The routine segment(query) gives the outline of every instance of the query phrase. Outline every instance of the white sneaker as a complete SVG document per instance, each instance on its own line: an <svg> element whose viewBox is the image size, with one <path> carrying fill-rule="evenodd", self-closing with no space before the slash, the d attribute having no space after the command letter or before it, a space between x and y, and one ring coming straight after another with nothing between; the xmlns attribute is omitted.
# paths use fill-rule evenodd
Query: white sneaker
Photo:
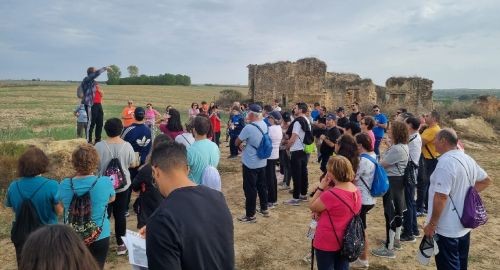
<svg viewBox="0 0 500 270"><path fill-rule="evenodd" d="M125 245L123 243L121 246L120 244L117 248L117 255L125 255L127 253L127 249Z"/></svg>
<svg viewBox="0 0 500 270"><path fill-rule="evenodd" d="M365 261L361 260L358 258L357 260L349 264L349 267L352 268L358 269L363 268L368 268L369 266L369 264L367 260Z"/></svg>

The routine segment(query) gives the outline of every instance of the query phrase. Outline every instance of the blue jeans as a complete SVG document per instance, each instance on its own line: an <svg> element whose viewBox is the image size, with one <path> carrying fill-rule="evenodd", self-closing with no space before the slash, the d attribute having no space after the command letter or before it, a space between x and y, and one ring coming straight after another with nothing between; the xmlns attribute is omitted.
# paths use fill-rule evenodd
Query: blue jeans
<svg viewBox="0 0 500 270"><path fill-rule="evenodd" d="M315 248L315 252L317 265L318 270L348 270L349 268L349 264L348 260L340 255L340 251L333 252L331 251L324 251L316 249Z"/></svg>
<svg viewBox="0 0 500 270"><path fill-rule="evenodd" d="M461 237L457 238L448 238L438 234L436 236L436 241L439 249L439 253L435 257L436 266L438 270L465 270L467 269L469 249L470 243L470 233L467 234Z"/></svg>
<svg viewBox="0 0 500 270"><path fill-rule="evenodd" d="M236 135L231 135L230 138L229 147L230 145L230 155L233 156L237 156L239 152L239 150L237 146L235 145L236 139L239 137Z"/></svg>
<svg viewBox="0 0 500 270"><path fill-rule="evenodd" d="M379 147L382 139L382 138L383 137L375 137L374 151L378 158L380 155Z"/></svg>
<svg viewBox="0 0 500 270"><path fill-rule="evenodd" d="M417 224L416 211L416 207L414 198L415 192L415 186L411 184L405 183L405 192L406 210L403 214L403 230L406 235L419 235Z"/></svg>

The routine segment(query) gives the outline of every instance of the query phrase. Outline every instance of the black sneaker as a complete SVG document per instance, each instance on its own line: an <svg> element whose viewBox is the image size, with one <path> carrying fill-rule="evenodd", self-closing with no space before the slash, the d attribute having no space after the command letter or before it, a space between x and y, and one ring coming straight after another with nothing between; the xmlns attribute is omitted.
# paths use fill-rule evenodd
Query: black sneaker
<svg viewBox="0 0 500 270"><path fill-rule="evenodd" d="M270 214L269 210L265 210L257 209L256 212L260 214L264 217L270 217Z"/></svg>
<svg viewBox="0 0 500 270"><path fill-rule="evenodd" d="M244 216L240 217L237 218L238 221L242 223L256 223L256 219L255 216L251 217L247 217L245 214Z"/></svg>
<svg viewBox="0 0 500 270"><path fill-rule="evenodd" d="M414 236L412 235L401 235L400 237L400 241L403 242L416 242L416 240Z"/></svg>

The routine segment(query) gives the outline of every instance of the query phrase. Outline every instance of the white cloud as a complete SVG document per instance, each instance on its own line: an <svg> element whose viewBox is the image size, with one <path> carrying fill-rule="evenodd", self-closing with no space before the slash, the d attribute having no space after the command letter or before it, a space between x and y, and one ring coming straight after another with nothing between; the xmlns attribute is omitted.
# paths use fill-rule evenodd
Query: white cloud
<svg viewBox="0 0 500 270"><path fill-rule="evenodd" d="M493 80L498 72L498 51L500 44L500 20L496 19L500 6L496 0L468 1L464 0L430 1L411 0L402 2L393 0L377 1L287 1L283 0L273 1L213 1L186 0L166 1L98 1L72 2L49 0L41 9L39 1L0 1L0 61L8 64L0 67L0 78L24 78L33 76L48 79L79 79L87 65L117 64L124 70L130 64L138 65L142 73L155 74L168 72L189 74L194 82L229 83L246 83L247 77L246 65L315 56L327 62L329 70L355 72L380 84L393 75L420 75L435 80L435 87L500 87L499 83ZM56 64L54 69L48 70L44 66ZM463 74L471 74L476 80L470 80Z"/></svg>

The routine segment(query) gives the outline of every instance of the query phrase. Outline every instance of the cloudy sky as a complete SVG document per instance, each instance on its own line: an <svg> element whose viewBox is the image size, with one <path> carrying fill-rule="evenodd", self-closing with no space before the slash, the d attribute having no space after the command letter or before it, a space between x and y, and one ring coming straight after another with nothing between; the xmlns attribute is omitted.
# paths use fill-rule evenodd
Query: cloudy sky
<svg viewBox="0 0 500 270"><path fill-rule="evenodd" d="M434 80L434 88L500 88L500 0L462 0L436 1L411 0L399 1L280 0L226 1L210 0L145 0L141 1L117 0L98 1L92 0L76 1L0 0L0 79L31 79L80 80L88 66L118 65L125 76L127 65L138 65L141 74L179 73L190 75L194 83L247 83L247 65L286 60L295 60L306 57L316 57L327 62L328 71L357 73L383 86L390 76L422 76Z"/></svg>

